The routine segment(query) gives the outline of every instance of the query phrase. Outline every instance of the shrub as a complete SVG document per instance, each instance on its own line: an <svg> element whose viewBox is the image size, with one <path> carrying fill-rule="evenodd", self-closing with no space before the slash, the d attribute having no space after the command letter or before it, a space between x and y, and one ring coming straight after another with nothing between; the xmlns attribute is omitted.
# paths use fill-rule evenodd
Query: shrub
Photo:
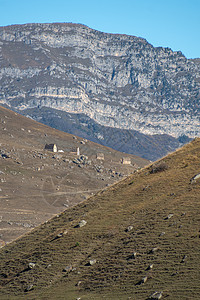
<svg viewBox="0 0 200 300"><path fill-rule="evenodd" d="M151 175L153 173L161 172L164 171L168 169L168 165L164 162L159 162L153 165L152 166L150 171Z"/></svg>

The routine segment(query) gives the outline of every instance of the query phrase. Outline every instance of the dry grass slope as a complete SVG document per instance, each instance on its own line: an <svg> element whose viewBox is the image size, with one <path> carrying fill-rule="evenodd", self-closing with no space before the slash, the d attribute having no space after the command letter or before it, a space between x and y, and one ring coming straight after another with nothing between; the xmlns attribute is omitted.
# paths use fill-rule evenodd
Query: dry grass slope
<svg viewBox="0 0 200 300"><path fill-rule="evenodd" d="M162 299L196 300L200 299L199 255L200 231L199 225L200 193L200 180L191 183L190 179L200 172L200 139L197 139L160 161L168 167L153 173L152 166L148 166L137 173L97 194L89 199L66 211L35 229L30 233L2 249L0 255L1 284L0 295L1 299L119 299L135 299L139 300L149 299L150 295L157 291L162 293ZM77 227L78 223L83 219L87 222L85 226ZM34 263L36 267L27 269L29 263ZM66 272L62 270L67 267ZM96 263L92 264L91 260Z"/></svg>
<svg viewBox="0 0 200 300"><path fill-rule="evenodd" d="M132 155L128 155L111 149L51 128L15 113L7 109L0 106L0 248L2 243L7 243L22 235L57 214L89 197L94 193L117 181L121 178L135 171L136 167L142 167L148 163L148 161ZM64 153L54 153L44 150L45 143L49 144L56 143L59 149L64 150ZM125 156L130 157L133 164L129 165L124 165L119 161ZM78 157L70 152L79 147L81 155L84 155L83 159L78 161ZM103 153L105 158L101 161L96 159L97 153Z"/></svg>

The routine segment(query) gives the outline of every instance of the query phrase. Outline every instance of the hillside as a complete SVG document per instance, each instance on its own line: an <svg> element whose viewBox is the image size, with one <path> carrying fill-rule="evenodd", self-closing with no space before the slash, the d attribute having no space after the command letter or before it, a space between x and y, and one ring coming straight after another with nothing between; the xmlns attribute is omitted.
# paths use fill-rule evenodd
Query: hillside
<svg viewBox="0 0 200 300"><path fill-rule="evenodd" d="M29 24L0 27L0 103L20 112L48 125L74 134L78 132L80 136L121 151L136 154L153 161L181 146L180 141L185 142L182 136L192 138L200 135L199 112L200 71L198 59L189 60L179 51L174 53L170 48L154 47L144 39L139 37L99 32L83 25L67 23L58 23L54 24Z"/></svg>
<svg viewBox="0 0 200 300"><path fill-rule="evenodd" d="M121 153L78 137L56 130L22 116L0 106L0 246L18 237L36 226L49 219L54 215L86 199L101 189L106 187L133 172L138 168L146 165L148 161L138 157ZM53 144L57 144L58 150L65 151L54 153L50 151L44 150L45 144ZM125 165L121 163L123 157L127 157L131 160L131 165ZM96 159L99 154L104 155L104 160ZM72 151L77 151L78 146L80 150L80 155L78 156Z"/></svg>
<svg viewBox="0 0 200 300"><path fill-rule="evenodd" d="M165 299L196 300L200 299L199 272L199 238L200 178L191 179L200 172L200 139L196 139L189 144L159 161L135 173L122 181L111 186L74 207L69 209L45 223L28 234L3 248L0 253L1 286L0 299L100 299L138 299Z"/></svg>

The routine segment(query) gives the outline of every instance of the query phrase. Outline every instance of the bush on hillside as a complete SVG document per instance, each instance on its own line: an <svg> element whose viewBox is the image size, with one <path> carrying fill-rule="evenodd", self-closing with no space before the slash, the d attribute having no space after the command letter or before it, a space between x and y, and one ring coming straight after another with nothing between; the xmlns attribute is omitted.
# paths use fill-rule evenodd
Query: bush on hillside
<svg viewBox="0 0 200 300"><path fill-rule="evenodd" d="M168 165L164 162L162 161L163 162L159 162L151 166L150 174L151 172L151 174L164 171L168 169Z"/></svg>

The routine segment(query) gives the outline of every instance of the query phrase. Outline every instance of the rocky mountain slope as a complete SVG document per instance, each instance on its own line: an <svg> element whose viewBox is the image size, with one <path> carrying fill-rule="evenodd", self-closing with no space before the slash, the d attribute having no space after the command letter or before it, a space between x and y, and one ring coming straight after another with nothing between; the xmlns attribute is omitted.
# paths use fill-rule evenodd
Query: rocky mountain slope
<svg viewBox="0 0 200 300"><path fill-rule="evenodd" d="M138 157L118 152L111 149L80 138L51 128L27 118L7 109L0 107L0 247L44 222L54 215L86 199L101 189L106 187L133 172L139 167L143 167L148 161ZM55 143L61 152L54 153L43 149L46 143L49 144ZM131 165L125 165L121 163L123 156L131 159ZM104 160L97 159L97 154L100 158L99 152L104 155ZM77 148L80 148L80 156L76 155Z"/></svg>
<svg viewBox="0 0 200 300"><path fill-rule="evenodd" d="M161 47L155 48L144 39L132 36L103 33L78 24L56 24L37 24L17 25L0 28L0 102L5 105L17 110L51 126L60 127L63 114L69 123L72 118L78 125L78 129L82 136L89 134L90 139L117 148L119 143L119 132L128 141L125 150L131 153L141 151L136 144L137 136L143 139L144 148L152 149L150 154L141 152L142 156L154 159L180 146L178 138L183 135L193 138L200 133L199 111L200 95L200 73L199 60L189 60L180 52L174 52L170 49ZM68 127L63 123L63 127L66 131L73 130L73 125ZM161 138L165 147L159 150ZM52 123L50 116L53 111L55 117ZM41 113L41 108L45 108L45 116ZM140 133L147 135L146 141ZM81 122L79 115L85 116ZM107 132L107 127L113 129ZM113 136L115 142L111 141Z"/></svg>
<svg viewBox="0 0 200 300"><path fill-rule="evenodd" d="M199 215L200 203L199 199L200 187L200 139L197 139L176 152L128 177L120 182L113 185L80 204L63 212L59 217L55 217L27 235L8 245L0 251L0 299L64 299L99 300L106 299L110 300L145 299L167 299L196 300L200 299L199 272Z"/></svg>

